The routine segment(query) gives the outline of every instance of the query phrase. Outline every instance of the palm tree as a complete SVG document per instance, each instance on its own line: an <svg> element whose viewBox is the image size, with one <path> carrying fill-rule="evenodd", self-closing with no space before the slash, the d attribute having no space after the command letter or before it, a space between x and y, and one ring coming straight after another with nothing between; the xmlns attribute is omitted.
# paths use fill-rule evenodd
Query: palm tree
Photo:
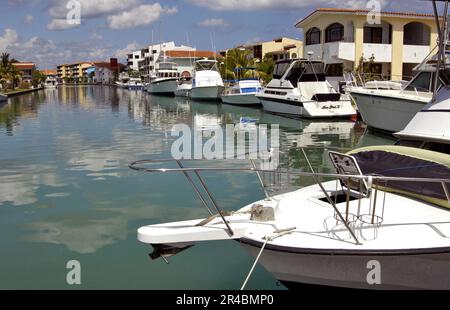
<svg viewBox="0 0 450 310"><path fill-rule="evenodd" d="M274 60L270 57L265 57L262 61L253 57L251 51L243 49L234 49L229 51L228 50L226 57L222 61L223 65L219 68L222 75L225 79L250 78L254 78L254 77L262 79L267 84L272 78L272 74L274 67ZM241 69L238 74L236 69L241 68L253 68L257 70L249 70Z"/></svg>

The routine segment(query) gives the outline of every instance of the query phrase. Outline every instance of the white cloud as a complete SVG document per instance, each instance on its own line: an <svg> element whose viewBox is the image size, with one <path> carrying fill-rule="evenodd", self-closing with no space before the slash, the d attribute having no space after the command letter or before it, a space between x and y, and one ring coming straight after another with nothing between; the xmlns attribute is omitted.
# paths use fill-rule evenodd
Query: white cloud
<svg viewBox="0 0 450 310"><path fill-rule="evenodd" d="M29 14L25 16L24 19L25 23L30 24L34 22L34 16Z"/></svg>
<svg viewBox="0 0 450 310"><path fill-rule="evenodd" d="M210 18L212 19L207 19L202 21L197 24L202 27L217 28L224 28L229 26L228 22L221 18L217 19L218 18Z"/></svg>
<svg viewBox="0 0 450 310"><path fill-rule="evenodd" d="M47 29L50 30L65 30L75 28L81 25L77 24L71 24L65 19L54 19L47 25Z"/></svg>
<svg viewBox="0 0 450 310"><path fill-rule="evenodd" d="M114 54L114 56L119 59L122 60L127 58L127 55L133 52L141 49L140 45L138 43L134 42L129 44L124 48L120 49L118 49Z"/></svg>
<svg viewBox="0 0 450 310"><path fill-rule="evenodd" d="M4 30L4 34L1 36L0 37L0 50L5 50L15 45L18 41L19 37L18 32L13 29L7 28Z"/></svg>
<svg viewBox="0 0 450 310"><path fill-rule="evenodd" d="M137 27L150 24L158 20L162 14L174 14L178 11L176 7L169 8L163 7L158 3L153 4L149 4L141 5L132 9L128 11L123 12L119 14L110 16L107 19L109 28L114 29L123 29Z"/></svg>
<svg viewBox="0 0 450 310"><path fill-rule="evenodd" d="M98 0L94 1L90 0L78 0L81 5L81 16L83 19L88 18L93 18L107 15L112 14L126 10L136 6L141 3L141 0ZM52 4L49 9L49 14L56 19L62 19L66 17L69 11L66 6L67 6L67 1L54 0Z"/></svg>

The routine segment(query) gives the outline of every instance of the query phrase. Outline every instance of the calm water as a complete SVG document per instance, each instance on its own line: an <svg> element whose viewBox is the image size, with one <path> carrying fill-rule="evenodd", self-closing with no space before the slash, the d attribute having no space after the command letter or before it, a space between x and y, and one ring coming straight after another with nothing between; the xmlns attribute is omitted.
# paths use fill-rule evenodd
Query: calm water
<svg viewBox="0 0 450 310"><path fill-rule="evenodd" d="M209 125L237 124L242 116L258 119L260 124L280 124L282 150L290 159L283 158L282 165L300 168L306 164L297 146L311 147L308 153L316 169L330 171L325 148L340 148L344 150L364 145L393 144L392 139L367 133L361 124L344 121L335 122L295 120L267 114L258 109L190 102L183 99L152 97L142 93L104 87L64 87L57 90L49 90L14 98L0 108L0 289L74 289L66 283L66 263L71 260L81 261L82 289L239 289L254 259L236 242L231 241L200 244L170 259L171 265L149 259L150 247L136 241L136 231L139 227L153 223L200 218L208 216L181 175L147 175L132 171L127 167L130 162L141 159L170 157L171 144L174 140L169 133L173 125L182 123L197 128ZM224 209L235 210L264 196L255 176L251 174L207 174L206 180ZM259 266L248 285L249 289L283 289L271 275ZM288 180L290 186L312 184L311 180Z"/></svg>

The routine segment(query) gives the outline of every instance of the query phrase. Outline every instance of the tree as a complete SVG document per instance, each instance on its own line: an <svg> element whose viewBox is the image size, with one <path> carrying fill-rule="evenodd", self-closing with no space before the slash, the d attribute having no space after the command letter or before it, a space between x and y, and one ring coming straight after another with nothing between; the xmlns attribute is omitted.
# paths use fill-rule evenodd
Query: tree
<svg viewBox="0 0 450 310"><path fill-rule="evenodd" d="M228 51L226 57L219 60L220 64L220 72L223 78L229 80L234 80L240 78L260 78L266 83L270 82L275 64L271 57L267 56L262 60L254 58L251 51L243 49L234 49ZM247 70L244 68L254 68L254 70Z"/></svg>
<svg viewBox="0 0 450 310"><path fill-rule="evenodd" d="M38 87L40 84L44 83L46 79L46 75L42 73L42 72L38 70L34 70L32 74L32 84L34 87Z"/></svg>
<svg viewBox="0 0 450 310"><path fill-rule="evenodd" d="M266 55L263 60L263 61L258 64L258 72L260 76L260 78L265 82L263 83L267 84L272 80L273 76L273 72L275 67L275 63L272 57L267 55Z"/></svg>

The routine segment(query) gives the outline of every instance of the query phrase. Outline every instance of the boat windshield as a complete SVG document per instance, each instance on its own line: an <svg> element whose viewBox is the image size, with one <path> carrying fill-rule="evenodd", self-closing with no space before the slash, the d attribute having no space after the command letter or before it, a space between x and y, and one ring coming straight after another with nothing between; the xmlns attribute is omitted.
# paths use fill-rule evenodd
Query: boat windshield
<svg viewBox="0 0 450 310"><path fill-rule="evenodd" d="M217 67L217 63L214 61L197 61L195 65L195 70L198 71L208 71L206 70L218 71Z"/></svg>
<svg viewBox="0 0 450 310"><path fill-rule="evenodd" d="M276 64L274 69L273 76L274 79L281 79L291 64L290 62L282 62Z"/></svg>
<svg viewBox="0 0 450 310"><path fill-rule="evenodd" d="M297 87L298 82L309 82L324 81L326 80L325 75L325 70L323 62L303 62L299 61L294 64L285 79L290 81L294 87Z"/></svg>

